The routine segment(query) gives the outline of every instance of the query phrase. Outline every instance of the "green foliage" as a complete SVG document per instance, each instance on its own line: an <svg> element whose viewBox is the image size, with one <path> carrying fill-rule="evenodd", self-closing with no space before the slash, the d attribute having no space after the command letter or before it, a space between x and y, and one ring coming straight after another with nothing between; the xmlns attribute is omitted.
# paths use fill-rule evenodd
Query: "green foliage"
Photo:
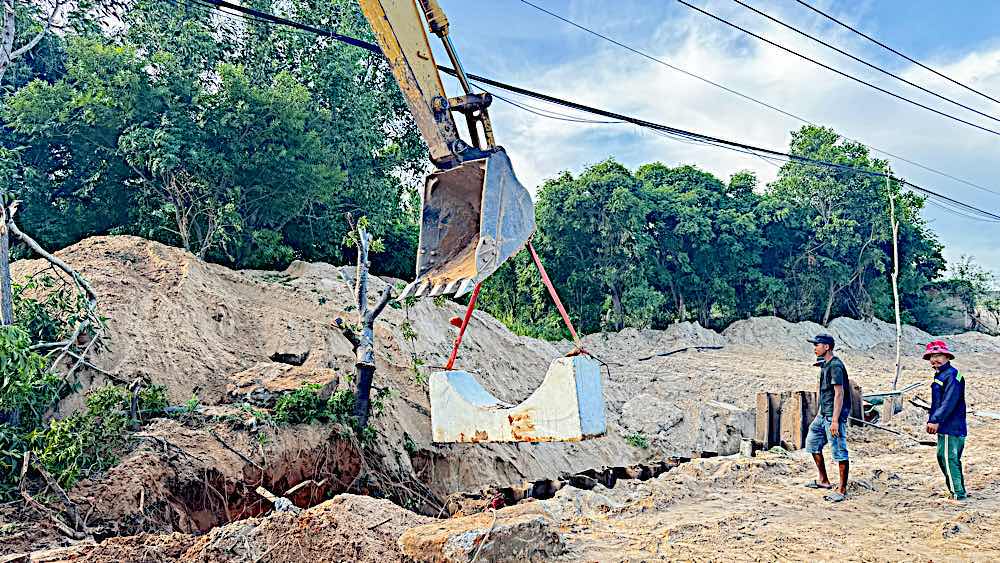
<svg viewBox="0 0 1000 563"><path fill-rule="evenodd" d="M64 487L70 487L81 477L106 469L117 461L117 456L127 443L131 420L129 414L130 397L126 389L114 386L106 386L90 393L86 399L86 410L61 420L52 420L48 428L34 431L30 436L31 445L41 462Z"/></svg>
<svg viewBox="0 0 1000 563"><path fill-rule="evenodd" d="M184 410L186 414L191 414L196 413L199 408L201 404L199 399L196 396L192 395L192 397L185 402L184 406Z"/></svg>
<svg viewBox="0 0 1000 563"><path fill-rule="evenodd" d="M403 447L406 452L412 457L418 451L418 447L412 438L408 433L404 432L403 437Z"/></svg>
<svg viewBox="0 0 1000 563"><path fill-rule="evenodd" d="M351 426L355 425L353 416L355 401L355 396L354 392L348 389L341 389L332 394L327 402L327 409L333 421Z"/></svg>
<svg viewBox="0 0 1000 563"><path fill-rule="evenodd" d="M47 364L44 358L29 349L31 341L27 332L18 326L0 326L0 387L0 413L4 413L7 420L17 419L14 425L30 428L40 424L43 415L55 402L59 397L60 377L47 369Z"/></svg>
<svg viewBox="0 0 1000 563"><path fill-rule="evenodd" d="M13 440L9 425L0 432L0 441L5 442L3 456L9 460L10 446L31 449L45 468L52 474L63 487L70 487L79 479L107 469L117 461L119 455L129 443L132 425L137 422L130 415L131 397L127 389L113 385L107 385L91 392L86 396L85 409L61 420L52 419L47 426L39 426L24 435L21 441ZM140 420L161 413L166 405L165 393L162 387L151 387L139 393L138 402L138 415Z"/></svg>
<svg viewBox="0 0 1000 563"><path fill-rule="evenodd" d="M403 339L409 342L413 342L418 338L418 334L413 327L412 323L407 320L400 325L400 329Z"/></svg>
<svg viewBox="0 0 1000 563"><path fill-rule="evenodd" d="M59 248L93 234L113 232L140 235L187 248L205 258L240 267L281 268L293 259L340 261L346 256L342 241L348 229L343 213L364 210L384 251L373 257L373 271L399 276L410 274L417 243L415 177L425 163L424 148L385 61L357 49L303 34L275 31L265 24L214 19L203 11L152 0L139 0L125 13L124 26L75 28L41 43L37 56L15 64L4 81L13 87L0 106L6 128L0 130L0 176L26 204L19 215L23 228L48 248ZM360 36L371 35L356 3L345 0L317 4L294 0L282 8L287 15Z"/></svg>
<svg viewBox="0 0 1000 563"><path fill-rule="evenodd" d="M169 405L168 399L166 393L166 387L162 385L151 385L140 390L138 399L140 419L145 415L158 415L163 414L165 410Z"/></svg>
<svg viewBox="0 0 1000 563"><path fill-rule="evenodd" d="M305 423L312 423L328 416L326 406L320 397L319 392L322 386L318 384L304 384L300 388L282 396L277 400L274 411L275 420L280 423L292 424Z"/></svg>
<svg viewBox="0 0 1000 563"><path fill-rule="evenodd" d="M644 449L648 449L650 445L648 438L641 432L636 432L624 436L626 443L635 448Z"/></svg>
<svg viewBox="0 0 1000 563"><path fill-rule="evenodd" d="M690 165L672 168L658 162L641 166L634 173L611 160L595 164L576 177L567 173L546 183L538 192L536 249L579 331L617 330L625 326L662 328L674 322L694 320L707 327L721 328L738 319L754 315L777 315L793 321L808 320L823 323L836 316L894 318L890 281L892 240L888 214L888 198L894 198L898 222L901 270L899 280L904 319L928 327L933 307L928 292L944 270L941 245L920 216L924 200L879 177L793 162L783 166L776 180L763 188L751 172L735 173L727 183ZM500 268L484 285L480 305L517 333L551 339L569 338L530 259L523 253ZM867 147L846 141L829 129L809 126L793 133L791 153L883 173L887 163L870 158Z"/></svg>

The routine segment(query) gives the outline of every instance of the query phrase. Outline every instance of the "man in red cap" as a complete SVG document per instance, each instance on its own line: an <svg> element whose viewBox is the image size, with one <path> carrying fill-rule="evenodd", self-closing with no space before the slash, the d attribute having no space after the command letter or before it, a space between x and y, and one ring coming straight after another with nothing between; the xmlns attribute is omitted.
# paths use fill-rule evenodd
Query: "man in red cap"
<svg viewBox="0 0 1000 563"><path fill-rule="evenodd" d="M949 363L955 357L949 350L945 342L936 339L927 345L923 358L929 361L935 371L932 384L932 403L926 430L930 434L938 434L938 444L937 459L945 478L951 497L956 500L966 499L961 459L967 434L965 391L965 382L961 373Z"/></svg>

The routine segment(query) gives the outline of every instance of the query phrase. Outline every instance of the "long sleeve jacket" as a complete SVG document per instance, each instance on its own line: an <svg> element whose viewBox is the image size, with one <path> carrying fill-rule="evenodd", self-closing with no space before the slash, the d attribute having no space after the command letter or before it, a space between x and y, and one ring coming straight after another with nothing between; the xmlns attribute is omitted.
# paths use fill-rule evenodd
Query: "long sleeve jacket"
<svg viewBox="0 0 1000 563"><path fill-rule="evenodd" d="M938 433L956 436L967 436L965 389L965 380L962 374L948 362L935 373L932 383L932 403L928 422L939 424Z"/></svg>

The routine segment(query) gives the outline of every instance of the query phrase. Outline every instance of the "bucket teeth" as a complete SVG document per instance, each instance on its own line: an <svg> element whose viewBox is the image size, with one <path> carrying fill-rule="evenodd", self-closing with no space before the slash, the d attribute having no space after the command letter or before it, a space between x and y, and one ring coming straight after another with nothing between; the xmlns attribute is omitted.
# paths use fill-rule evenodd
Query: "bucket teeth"
<svg viewBox="0 0 1000 563"><path fill-rule="evenodd" d="M426 291L430 288L431 284L427 281L423 281L417 289L415 293L415 297L422 297Z"/></svg>
<svg viewBox="0 0 1000 563"><path fill-rule="evenodd" d="M441 283L433 287L433 288L429 294L430 297L436 297L440 295L444 292L446 287L445 283Z"/></svg>
<svg viewBox="0 0 1000 563"><path fill-rule="evenodd" d="M456 298L461 296L468 292L472 289L475 284L474 279L467 279L462 282L459 288L455 293Z"/></svg>
<svg viewBox="0 0 1000 563"><path fill-rule="evenodd" d="M462 279L458 279L449 283L444 290L444 294L452 294L459 285L463 281Z"/></svg>
<svg viewBox="0 0 1000 563"><path fill-rule="evenodd" d="M408 298L414 291L420 280L409 283L400 293L401 294L397 297L397 301L402 302Z"/></svg>

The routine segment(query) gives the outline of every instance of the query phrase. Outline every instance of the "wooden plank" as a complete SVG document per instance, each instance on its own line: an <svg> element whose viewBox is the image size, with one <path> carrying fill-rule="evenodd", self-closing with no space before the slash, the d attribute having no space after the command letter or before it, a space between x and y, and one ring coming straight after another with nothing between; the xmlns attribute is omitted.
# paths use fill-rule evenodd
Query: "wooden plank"
<svg viewBox="0 0 1000 563"><path fill-rule="evenodd" d="M780 443L786 450L793 451L804 447L803 420L804 412L803 408L805 403L804 392L800 391L792 391L781 393L780 426Z"/></svg>
<svg viewBox="0 0 1000 563"><path fill-rule="evenodd" d="M756 399L755 440L763 444L764 449L770 448L771 444L770 436L771 432L771 428L770 424L771 418L771 411L769 393L765 392L758 392Z"/></svg>

